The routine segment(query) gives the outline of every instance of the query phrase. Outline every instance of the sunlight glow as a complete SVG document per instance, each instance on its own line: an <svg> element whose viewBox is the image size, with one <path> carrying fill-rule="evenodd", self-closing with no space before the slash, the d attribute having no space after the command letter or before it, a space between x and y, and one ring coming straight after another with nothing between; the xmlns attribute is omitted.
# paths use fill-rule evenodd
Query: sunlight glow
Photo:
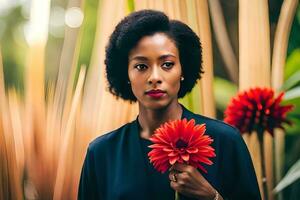
<svg viewBox="0 0 300 200"><path fill-rule="evenodd" d="M80 27L83 21L84 17L83 13L80 8L76 7L72 7L70 8L66 11L65 20L66 25L72 28L76 28Z"/></svg>
<svg viewBox="0 0 300 200"><path fill-rule="evenodd" d="M45 44L47 40L48 36L49 17L50 13L50 0L32 0L31 5L30 17L28 34L26 38L27 40L29 45L40 43Z"/></svg>

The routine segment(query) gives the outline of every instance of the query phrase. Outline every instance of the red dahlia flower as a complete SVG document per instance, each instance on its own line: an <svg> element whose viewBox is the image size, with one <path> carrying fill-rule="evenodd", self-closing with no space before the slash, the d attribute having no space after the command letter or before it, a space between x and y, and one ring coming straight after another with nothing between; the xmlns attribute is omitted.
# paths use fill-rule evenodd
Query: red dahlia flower
<svg viewBox="0 0 300 200"><path fill-rule="evenodd" d="M214 140L204 133L206 129L205 124L195 125L195 121L196 120L192 119L188 122L187 119L179 120L172 121L165 123L156 129L150 140L154 143L148 147L152 148L148 155L151 162L157 170L163 173L173 165L177 162L180 163L185 163L194 166L195 168L199 168L206 173L208 172L205 169L200 163L211 165L212 161L208 158L215 157L215 153L213 148L210 145Z"/></svg>
<svg viewBox="0 0 300 200"><path fill-rule="evenodd" d="M284 94L283 92L278 95L278 97L274 98L274 91L269 88L261 88L257 87L249 90L241 92L235 97L231 101L229 105L225 111L225 117L224 121L234 126L239 129L241 133L256 131L260 133L266 130L273 136L273 132L275 128L283 128L282 123L290 123L286 118L287 112L291 110L293 106L289 105L284 106L280 105Z"/></svg>

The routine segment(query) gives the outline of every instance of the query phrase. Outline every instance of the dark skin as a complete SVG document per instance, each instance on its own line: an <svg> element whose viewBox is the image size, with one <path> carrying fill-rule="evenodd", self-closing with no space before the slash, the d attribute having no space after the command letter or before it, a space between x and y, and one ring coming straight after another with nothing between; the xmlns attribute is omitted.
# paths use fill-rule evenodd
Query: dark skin
<svg viewBox="0 0 300 200"><path fill-rule="evenodd" d="M216 194L215 190L199 172L197 169L190 165L184 164L176 163L172 168L170 173L169 174L170 184L173 189L186 196L193 198L204 200L210 200L214 199ZM176 181L173 180L174 173L176 176ZM223 199L220 194L218 199Z"/></svg>
<svg viewBox="0 0 300 200"><path fill-rule="evenodd" d="M179 53L174 41L162 33L155 33L153 36L144 36L130 52L129 55L128 74L132 90L138 102L139 108L139 116L138 118L141 128L140 134L142 138L149 139L153 132L157 128L163 123L172 120L180 119L182 114L182 109L178 101L178 93L180 88L180 84L183 78L179 57ZM212 186L199 172L197 169L189 165L181 164L175 164L172 169L169 175L171 187L180 193L193 198L204 200L213 200L216 194L216 190ZM161 96L157 97L150 96L147 92L153 90L158 90L162 91ZM176 173L176 183L173 179L173 174ZM223 199L219 194L219 200L223 200Z"/></svg>

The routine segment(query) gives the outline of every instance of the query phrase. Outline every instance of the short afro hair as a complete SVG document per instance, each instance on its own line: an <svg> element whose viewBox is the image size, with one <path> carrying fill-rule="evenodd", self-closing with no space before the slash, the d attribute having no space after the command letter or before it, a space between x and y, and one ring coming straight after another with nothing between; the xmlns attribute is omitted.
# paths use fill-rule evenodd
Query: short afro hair
<svg viewBox="0 0 300 200"><path fill-rule="evenodd" d="M199 38L193 30L185 24L176 20L171 20L162 12L154 10L142 10L140 11L134 12L127 16L118 23L110 37L106 50L105 64L106 66L106 73L109 86L109 91L116 96L126 100L133 101L137 100L132 91L130 84L128 84L129 79L128 74L128 58L130 50L135 47L138 42L142 37L154 35L156 33L163 33L171 39L173 40L179 52L179 58L182 68L183 76L186 78L181 83L180 89L178 94L178 98L184 97L186 93L190 92L200 77L200 74L203 73L202 68L202 50L200 40Z"/></svg>

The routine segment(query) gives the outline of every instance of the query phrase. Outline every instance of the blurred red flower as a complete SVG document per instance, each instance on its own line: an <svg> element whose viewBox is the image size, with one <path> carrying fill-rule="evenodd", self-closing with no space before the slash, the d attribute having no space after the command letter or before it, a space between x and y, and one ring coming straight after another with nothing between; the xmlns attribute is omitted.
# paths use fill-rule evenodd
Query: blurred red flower
<svg viewBox="0 0 300 200"><path fill-rule="evenodd" d="M234 126L239 129L241 133L256 131L260 133L266 130L273 136L274 128L283 128L282 124L285 123L291 124L286 118L287 112L291 110L294 107L291 105L280 105L284 94L283 92L279 94L275 99L274 95L274 91L269 88L262 88L256 87L239 93L237 96L232 99L225 111L225 117L224 121Z"/></svg>
<svg viewBox="0 0 300 200"><path fill-rule="evenodd" d="M185 163L191 165L196 168L198 168L207 173L206 169L200 164L203 163L209 165L213 164L210 158L215 156L214 148L209 145L213 142L213 139L206 135L205 134L206 127L205 124L195 125L195 121L196 120L192 119L188 122L187 119L178 120L167 122L160 126L149 139L154 143L148 147L152 148L148 155L151 163L153 163L155 169L162 173L163 173L173 165L177 162L180 163Z"/></svg>

